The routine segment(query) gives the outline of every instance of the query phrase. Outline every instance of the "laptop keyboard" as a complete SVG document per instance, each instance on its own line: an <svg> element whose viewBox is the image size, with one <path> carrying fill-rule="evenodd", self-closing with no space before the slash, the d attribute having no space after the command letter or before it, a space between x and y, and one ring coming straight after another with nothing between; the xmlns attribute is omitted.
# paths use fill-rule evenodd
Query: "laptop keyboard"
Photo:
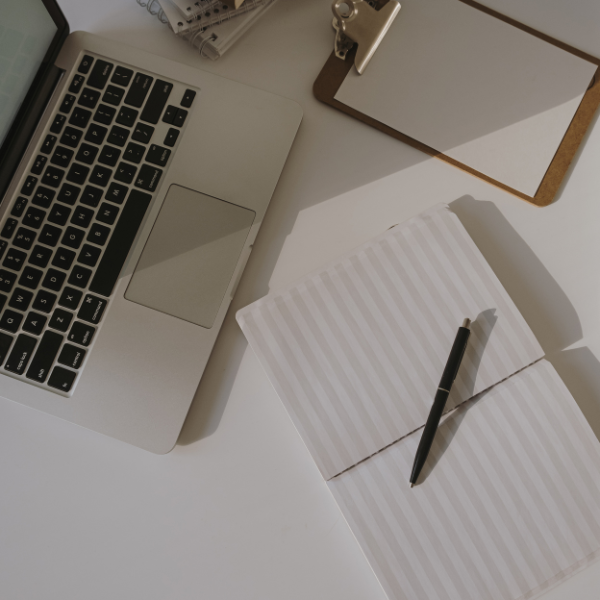
<svg viewBox="0 0 600 600"><path fill-rule="evenodd" d="M106 314L113 290L153 196L168 165L197 92L183 86L99 57L85 54L48 124L22 183L0 225L0 372L63 394L71 394L91 350L98 329Z"/></svg>

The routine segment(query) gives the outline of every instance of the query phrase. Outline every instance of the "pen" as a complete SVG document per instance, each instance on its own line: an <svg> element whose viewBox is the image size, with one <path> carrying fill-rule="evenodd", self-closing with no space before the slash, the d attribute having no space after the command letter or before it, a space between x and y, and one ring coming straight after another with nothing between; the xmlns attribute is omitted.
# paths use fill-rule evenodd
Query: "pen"
<svg viewBox="0 0 600 600"><path fill-rule="evenodd" d="M429 452L450 391L457 374L465 352L470 334L470 319L465 319L459 328L437 390L416 454L410 479L411 488L414 486L425 463Z"/></svg>

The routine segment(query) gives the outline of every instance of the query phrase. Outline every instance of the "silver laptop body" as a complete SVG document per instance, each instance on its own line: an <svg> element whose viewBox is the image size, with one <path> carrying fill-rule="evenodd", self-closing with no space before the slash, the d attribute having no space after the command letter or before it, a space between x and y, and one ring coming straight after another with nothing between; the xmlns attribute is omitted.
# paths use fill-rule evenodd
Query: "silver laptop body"
<svg viewBox="0 0 600 600"><path fill-rule="evenodd" d="M84 32L69 34L54 64L63 72L4 196L0 210L0 242L4 247L0 268L14 282L6 282L4 313L0 314L0 339L10 346L1 350L0 395L156 453L168 453L174 446L267 209L303 114L297 103ZM112 64L103 89L89 87L107 74L93 65ZM120 102L109 104L108 87L122 89ZM160 102L151 109L138 101L143 94ZM41 304L47 296L55 303L52 311ZM16 330L14 319L8 324L13 313L23 320ZM19 271L13 264L20 257L24 263ZM134 239L130 249L122 249L128 238ZM83 138L71 140L65 129ZM101 145L93 136L106 136Z"/></svg>

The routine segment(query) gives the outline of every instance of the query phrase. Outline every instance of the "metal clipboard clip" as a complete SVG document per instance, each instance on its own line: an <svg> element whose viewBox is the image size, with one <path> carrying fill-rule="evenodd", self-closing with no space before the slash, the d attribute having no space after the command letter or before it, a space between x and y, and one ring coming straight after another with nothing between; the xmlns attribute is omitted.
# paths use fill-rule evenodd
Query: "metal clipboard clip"
<svg viewBox="0 0 600 600"><path fill-rule="evenodd" d="M362 74L399 12L401 7L399 0L389 0L380 10L376 10L367 0L333 0L332 9L334 15L333 24L336 34L334 48L336 56L344 61L347 54L354 44L358 45L355 58L355 65L358 73Z"/></svg>

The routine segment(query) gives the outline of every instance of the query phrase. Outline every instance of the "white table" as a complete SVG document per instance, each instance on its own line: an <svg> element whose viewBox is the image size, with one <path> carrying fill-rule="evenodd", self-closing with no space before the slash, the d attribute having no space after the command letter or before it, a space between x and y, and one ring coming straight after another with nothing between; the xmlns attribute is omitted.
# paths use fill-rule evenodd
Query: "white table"
<svg viewBox="0 0 600 600"><path fill-rule="evenodd" d="M7 600L384 600L384 594L282 406L233 319L234 311L436 202L451 203L534 330L547 353L600 437L600 296L600 277L597 266L600 249L600 126L595 122L556 203L541 210L387 137L319 103L312 96L311 85L332 48L330 0L283 0L219 63L205 62L132 0L62 0L72 30L85 29L297 100L304 108L305 118L241 284L176 449L162 458L0 399L0 597ZM600 2L593 0L487 0L491 4L596 55L600 55ZM544 600L597 600L600 587L600 563L544 595Z"/></svg>

